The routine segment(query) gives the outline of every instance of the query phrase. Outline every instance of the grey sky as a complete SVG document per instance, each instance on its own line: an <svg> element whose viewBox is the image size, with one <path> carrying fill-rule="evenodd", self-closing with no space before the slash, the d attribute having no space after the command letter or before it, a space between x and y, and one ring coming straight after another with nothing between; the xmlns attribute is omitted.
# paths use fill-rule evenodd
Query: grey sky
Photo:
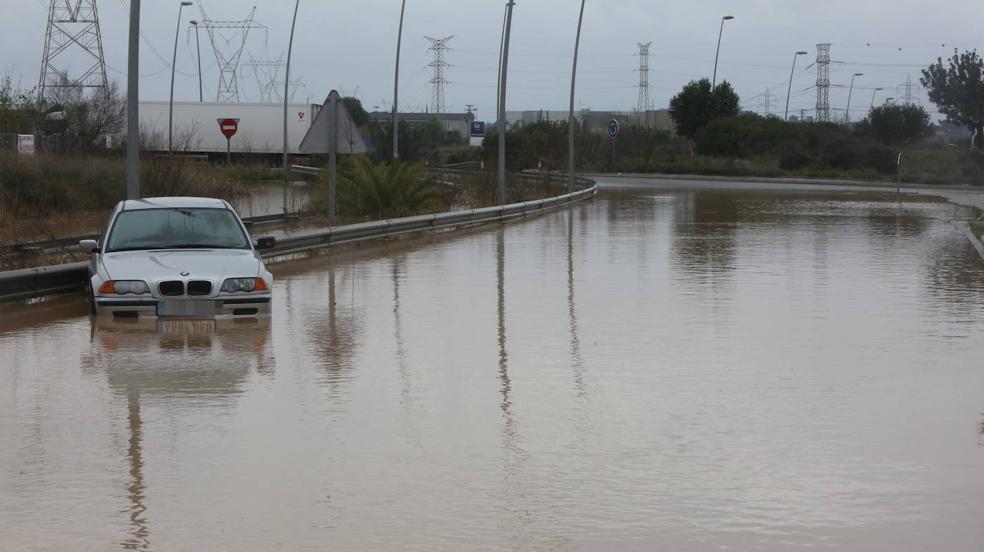
<svg viewBox="0 0 984 552"><path fill-rule="evenodd" d="M649 0L588 0L579 73L578 107L632 109L638 101L637 42L653 41L650 80L653 103L662 108L686 81L711 74L720 16L735 15L725 28L718 78L733 82L747 109L763 110L766 87L771 89L773 113L782 110L793 51L800 49L810 52L799 60L791 101L791 112L814 109L816 70L806 68L816 59L816 42L832 42L832 59L861 65L833 64L831 72L831 107L843 109L852 72L866 73L857 80L852 109L867 109L874 86L886 88L878 97L900 96L908 72L917 84L921 67L957 48L970 49L980 46L979 22L984 12L981 0L897 1L846 1L712 0L664 2ZM294 74L302 77L306 87L297 98L321 101L331 88L358 95L368 109L377 106L387 109L392 99L392 75L399 0L302 0L295 49ZM401 88L401 107L423 109L430 100L428 43L423 36L457 35L450 43L447 101L449 110L462 111L465 104L476 104L481 119L494 119L497 55L505 0L408 0ZM520 0L515 8L508 109L566 109L573 43L579 0ZM13 74L27 88L37 84L48 0L0 0L5 10L0 23L0 69ZM142 99L166 99L178 1L143 0ZM265 45L273 58L286 50L292 0L205 0L205 7L213 19L242 19L256 3L256 20L270 27ZM98 0L110 79L125 81L127 0ZM197 78L193 38L182 29L178 49L176 99L197 100ZM201 37L206 96L215 96L217 70L205 33ZM249 70L242 68L241 92L244 100L257 99L259 91ZM258 57L264 57L264 32L255 32L248 41L248 50ZM185 10L185 20L200 17L197 6ZM921 90L916 97L932 110Z"/></svg>

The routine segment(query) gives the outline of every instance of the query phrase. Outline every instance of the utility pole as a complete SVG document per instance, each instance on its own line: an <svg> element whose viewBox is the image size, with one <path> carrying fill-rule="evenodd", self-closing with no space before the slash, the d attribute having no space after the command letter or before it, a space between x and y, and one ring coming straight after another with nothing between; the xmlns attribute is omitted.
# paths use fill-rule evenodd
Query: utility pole
<svg viewBox="0 0 984 552"><path fill-rule="evenodd" d="M720 52L721 40L723 33L724 22L734 19L735 16L727 15L722 18L719 33L719 38L717 44L713 76L712 81L712 92L716 85L716 78L719 56Z"/></svg>
<svg viewBox="0 0 984 552"><path fill-rule="evenodd" d="M854 82L856 77L863 76L863 73L858 73L853 74L852 76L847 104L845 112L845 124L850 124L850 109L851 101L853 93Z"/></svg>
<svg viewBox="0 0 984 552"><path fill-rule="evenodd" d="M169 111L168 146L168 154L173 156L173 114L174 92L174 84L176 68L176 53L181 23L181 16L184 7L192 5L191 1L182 1L179 5L178 21L176 26L175 37L171 69L172 68L170 86Z"/></svg>
<svg viewBox="0 0 984 552"><path fill-rule="evenodd" d="M292 48L300 0L296 0L294 10L289 41L284 83L283 112L283 159L282 157L284 183L283 186L283 212L286 216L289 211L289 203L288 192L290 180L289 164L288 135L288 103L290 99L289 86L290 88L290 68L292 53Z"/></svg>
<svg viewBox="0 0 984 552"><path fill-rule="evenodd" d="M791 89L797 58L802 55L806 55L809 53L805 51L798 51L794 54L792 66L790 74L789 84L787 93L784 120L788 121L789 110L789 106L791 94Z"/></svg>
<svg viewBox="0 0 984 552"><path fill-rule="evenodd" d="M127 199L140 199L139 118L139 49L140 25L140 0L130 0L129 43L128 41L127 101Z"/></svg>
<svg viewBox="0 0 984 552"><path fill-rule="evenodd" d="M568 193L573 192L576 182L575 136L575 91L580 39L582 27L585 4L585 0L582 0L580 10L576 35L572 72L569 113L569 172Z"/></svg>
<svg viewBox="0 0 984 552"><path fill-rule="evenodd" d="M503 34L502 55L499 83L498 145L498 203L501 205L505 204L506 198L506 101L507 91L508 57L513 9L515 4L515 0L508 0L504 36Z"/></svg>
<svg viewBox="0 0 984 552"><path fill-rule="evenodd" d="M198 67L199 89L200 95L200 103L203 103L203 86L202 77L200 43L198 21L194 20L191 20L190 23L195 29L197 57Z"/></svg>
<svg viewBox="0 0 984 552"><path fill-rule="evenodd" d="M402 0L398 33L394 82L394 96L392 112L393 120L393 156L394 160L399 160L399 119L398 115L399 91L399 79L400 59L406 0Z"/></svg>
<svg viewBox="0 0 984 552"><path fill-rule="evenodd" d="M870 109L874 109L874 103L875 97L878 91L880 91L884 90L884 88L878 87L874 89L872 95L870 107Z"/></svg>

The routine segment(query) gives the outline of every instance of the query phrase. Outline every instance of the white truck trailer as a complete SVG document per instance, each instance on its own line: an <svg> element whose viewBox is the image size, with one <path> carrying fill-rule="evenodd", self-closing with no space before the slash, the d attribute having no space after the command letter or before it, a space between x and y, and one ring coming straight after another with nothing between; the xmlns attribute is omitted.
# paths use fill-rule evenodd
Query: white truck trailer
<svg viewBox="0 0 984 552"><path fill-rule="evenodd" d="M230 142L233 157L275 158L283 153L283 104L175 102L173 114L173 141L176 152L208 155L210 159L219 160L225 159L227 143L218 123L219 119L238 119L238 131ZM145 147L151 151L168 151L168 138L169 102L140 102L140 128L145 140ZM308 104L289 104L288 109L288 152L293 155L300 154L299 145L310 127L316 111L320 106Z"/></svg>

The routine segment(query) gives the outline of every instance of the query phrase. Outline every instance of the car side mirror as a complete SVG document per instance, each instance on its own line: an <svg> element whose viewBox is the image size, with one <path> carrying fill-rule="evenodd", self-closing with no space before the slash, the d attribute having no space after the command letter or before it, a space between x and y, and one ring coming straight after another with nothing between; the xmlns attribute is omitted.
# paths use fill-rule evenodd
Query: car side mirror
<svg viewBox="0 0 984 552"><path fill-rule="evenodd" d="M98 241L94 240L81 240L79 243L79 249L86 253L97 253L99 249Z"/></svg>
<svg viewBox="0 0 984 552"><path fill-rule="evenodd" d="M256 239L256 248L259 250L270 250L276 248L276 239L273 237L261 237Z"/></svg>

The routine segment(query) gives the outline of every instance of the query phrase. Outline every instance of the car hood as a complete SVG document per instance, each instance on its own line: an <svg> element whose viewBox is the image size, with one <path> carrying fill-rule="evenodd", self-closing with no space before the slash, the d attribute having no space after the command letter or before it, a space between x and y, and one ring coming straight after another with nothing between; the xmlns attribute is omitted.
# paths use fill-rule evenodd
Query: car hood
<svg viewBox="0 0 984 552"><path fill-rule="evenodd" d="M161 251L136 251L109 253L102 255L102 264L110 279L119 280L138 280L153 281L165 279L219 279L231 277L257 277L261 271L262 261L256 253L250 250L163 250Z"/></svg>

